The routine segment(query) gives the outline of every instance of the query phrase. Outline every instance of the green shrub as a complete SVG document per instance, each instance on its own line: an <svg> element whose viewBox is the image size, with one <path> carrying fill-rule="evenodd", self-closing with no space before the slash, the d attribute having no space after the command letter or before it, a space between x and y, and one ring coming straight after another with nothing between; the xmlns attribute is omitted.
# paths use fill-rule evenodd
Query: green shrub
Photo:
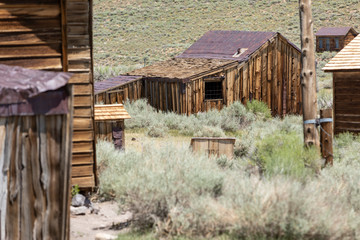
<svg viewBox="0 0 360 240"><path fill-rule="evenodd" d="M167 127L160 124L156 124L148 127L146 132L148 136L153 137L163 137L168 133L168 129Z"/></svg>
<svg viewBox="0 0 360 240"><path fill-rule="evenodd" d="M293 132L286 133L284 132L280 132L273 135L269 135L260 142L257 148L257 153L256 160L260 166L265 172L267 176L282 175L295 176L293 177L303 178L315 172L315 170L319 169L320 159L318 152L315 148L308 149L304 148L302 138L297 134Z"/></svg>
<svg viewBox="0 0 360 240"><path fill-rule="evenodd" d="M249 111L255 114L265 118L271 118L271 111L268 107L266 103L260 101L254 100L247 102L246 107Z"/></svg>

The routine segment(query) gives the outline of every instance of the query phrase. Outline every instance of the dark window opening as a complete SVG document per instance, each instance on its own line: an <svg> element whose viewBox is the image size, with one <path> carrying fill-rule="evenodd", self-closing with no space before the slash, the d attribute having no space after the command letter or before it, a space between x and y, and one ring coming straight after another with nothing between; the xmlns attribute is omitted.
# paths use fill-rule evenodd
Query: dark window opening
<svg viewBox="0 0 360 240"><path fill-rule="evenodd" d="M323 40L321 37L319 40L319 48L322 49L323 49Z"/></svg>
<svg viewBox="0 0 360 240"><path fill-rule="evenodd" d="M205 100L214 99L222 99L222 81L208 81L210 82L205 82Z"/></svg>
<svg viewBox="0 0 360 240"><path fill-rule="evenodd" d="M326 38L326 50L329 51L330 51L330 39L328 38Z"/></svg>
<svg viewBox="0 0 360 240"><path fill-rule="evenodd" d="M338 49L340 48L339 42L339 38L335 38L335 48Z"/></svg>

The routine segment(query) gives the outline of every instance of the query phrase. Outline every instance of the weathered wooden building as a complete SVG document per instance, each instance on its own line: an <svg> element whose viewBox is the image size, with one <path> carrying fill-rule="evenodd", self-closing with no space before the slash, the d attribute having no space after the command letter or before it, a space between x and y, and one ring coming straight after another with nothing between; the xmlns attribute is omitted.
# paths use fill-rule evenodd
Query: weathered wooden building
<svg viewBox="0 0 360 240"><path fill-rule="evenodd" d="M95 105L95 125L96 139L99 139L113 142L116 149L125 149L125 119L130 119L131 117L127 112L122 104L111 104L109 105Z"/></svg>
<svg viewBox="0 0 360 240"><path fill-rule="evenodd" d="M316 34L316 51L318 52L331 51L339 51L342 49L355 38L358 34L352 27L322 27Z"/></svg>
<svg viewBox="0 0 360 240"><path fill-rule="evenodd" d="M4 65L0 64L0 191L0 239L15 239L19 240L38 239L50 239L61 240L69 238L69 206L71 157L72 113L72 97L71 88L67 84L70 77L69 73L39 71Z"/></svg>
<svg viewBox="0 0 360 240"><path fill-rule="evenodd" d="M142 88L129 88L127 83L115 84L111 87L112 94L116 95L116 89L125 89L129 92L136 90L140 93L142 98L146 98L153 107L165 111L172 111L183 114L190 114L208 110L214 108L219 109L236 101L246 102L254 99L266 102L274 115L283 115L287 113L301 113L300 72L300 62L301 54L299 49L280 34L275 32L216 31L210 31L202 37L183 53L176 58L130 72L128 76L123 76L119 78L138 76L143 76L134 81ZM127 93L129 100L136 100L139 95L132 93ZM109 101L105 100L106 103L119 102L117 98L108 96ZM105 99L98 94L96 99Z"/></svg>
<svg viewBox="0 0 360 240"><path fill-rule="evenodd" d="M352 41L333 58L326 65L323 69L324 71L333 73L333 112L334 110L333 118L334 134L346 132L360 133L360 36L358 36Z"/></svg>
<svg viewBox="0 0 360 240"><path fill-rule="evenodd" d="M135 100L140 99L143 95L143 83L142 76L132 76L123 75L116 77L99 82L94 83L95 103L111 104L118 103L123 103L126 99Z"/></svg>
<svg viewBox="0 0 360 240"><path fill-rule="evenodd" d="M95 154L93 104L92 49L92 0L0 0L0 63L40 70L67 71L74 74L70 81L74 86L74 121L72 169L73 184L77 184L82 187L94 187L96 183L95 173Z"/></svg>

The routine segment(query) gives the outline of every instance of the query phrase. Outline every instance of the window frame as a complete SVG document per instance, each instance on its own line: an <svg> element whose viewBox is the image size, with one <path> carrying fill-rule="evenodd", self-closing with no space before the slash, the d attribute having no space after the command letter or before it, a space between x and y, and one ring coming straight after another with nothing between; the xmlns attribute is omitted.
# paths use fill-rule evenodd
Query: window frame
<svg viewBox="0 0 360 240"><path fill-rule="evenodd" d="M223 83L224 79L222 78L216 78L212 79L205 79L203 80L204 84L204 101L209 101L222 100L224 99L223 92ZM214 98L210 97L209 99L209 94L211 94L207 90L207 84L212 84L210 83L215 84L213 83L217 83L219 84L221 88L218 90L216 91L219 93L215 93L219 96L222 96L219 98Z"/></svg>

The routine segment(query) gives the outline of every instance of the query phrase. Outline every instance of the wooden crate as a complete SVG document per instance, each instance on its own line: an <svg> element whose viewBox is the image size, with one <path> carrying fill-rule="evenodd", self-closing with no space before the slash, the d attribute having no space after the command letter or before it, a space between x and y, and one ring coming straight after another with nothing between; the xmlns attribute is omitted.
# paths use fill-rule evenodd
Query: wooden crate
<svg viewBox="0 0 360 240"><path fill-rule="evenodd" d="M219 157L223 155L227 156L229 158L233 158L234 156L234 145L236 140L235 138L203 137L195 137L191 139L191 146L193 150L193 151L198 152L205 153L211 155L215 155Z"/></svg>

